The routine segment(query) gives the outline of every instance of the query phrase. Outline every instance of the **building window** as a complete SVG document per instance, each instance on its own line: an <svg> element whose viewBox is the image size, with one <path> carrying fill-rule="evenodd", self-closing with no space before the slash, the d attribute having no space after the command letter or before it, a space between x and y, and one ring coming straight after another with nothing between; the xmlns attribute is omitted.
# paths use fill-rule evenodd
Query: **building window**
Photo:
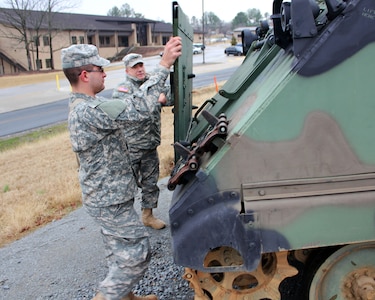
<svg viewBox="0 0 375 300"><path fill-rule="evenodd" d="M84 44L85 43L84 40L84 36L80 36L79 38L80 42L80 44Z"/></svg>
<svg viewBox="0 0 375 300"><path fill-rule="evenodd" d="M47 59L45 60L46 64L46 68L51 68L52 67L51 60L52 59Z"/></svg>
<svg viewBox="0 0 375 300"><path fill-rule="evenodd" d="M99 43L101 47L107 47L111 45L110 42L110 37L108 36L100 36L99 39Z"/></svg>
<svg viewBox="0 0 375 300"><path fill-rule="evenodd" d="M49 46L50 45L50 41L49 36L43 36L43 45L45 46Z"/></svg>
<svg viewBox="0 0 375 300"><path fill-rule="evenodd" d="M128 37L126 36L119 36L118 39L118 45L121 47L127 47L129 46Z"/></svg>
<svg viewBox="0 0 375 300"><path fill-rule="evenodd" d="M39 39L39 37L38 36L34 36L33 39L33 41L36 47L40 46Z"/></svg>
<svg viewBox="0 0 375 300"><path fill-rule="evenodd" d="M72 44L77 44L77 37L76 36L72 36L71 38L72 42Z"/></svg>
<svg viewBox="0 0 375 300"><path fill-rule="evenodd" d="M42 64L42 60L41 59L37 59L36 62L36 66L38 71L39 70L43 68Z"/></svg>
<svg viewBox="0 0 375 300"><path fill-rule="evenodd" d="M163 35L162 41L162 45L166 45L167 41L168 43L169 38L168 37L164 37Z"/></svg>

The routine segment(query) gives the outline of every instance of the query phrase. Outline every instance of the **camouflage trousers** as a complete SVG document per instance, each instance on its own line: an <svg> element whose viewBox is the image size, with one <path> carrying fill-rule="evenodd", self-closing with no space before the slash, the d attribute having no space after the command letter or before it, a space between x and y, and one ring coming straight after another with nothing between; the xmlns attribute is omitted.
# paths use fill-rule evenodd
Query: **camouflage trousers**
<svg viewBox="0 0 375 300"><path fill-rule="evenodd" d="M138 149L130 149L130 153L131 161L133 168L138 177L138 184L142 191L141 208L156 208L157 206L160 191L157 185L159 178L159 158L158 154L157 149L148 150Z"/></svg>
<svg viewBox="0 0 375 300"><path fill-rule="evenodd" d="M85 206L87 211L101 227L102 237L104 241L108 271L106 278L100 283L99 288L108 300L119 300L126 296L140 280L146 271L151 257L150 246L147 232L134 208L134 199L124 203L101 208L96 208Z"/></svg>

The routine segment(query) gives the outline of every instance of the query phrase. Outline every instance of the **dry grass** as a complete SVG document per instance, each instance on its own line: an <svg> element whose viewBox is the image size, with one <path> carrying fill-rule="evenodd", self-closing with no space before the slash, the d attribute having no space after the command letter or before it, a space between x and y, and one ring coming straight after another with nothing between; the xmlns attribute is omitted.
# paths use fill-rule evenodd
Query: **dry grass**
<svg viewBox="0 0 375 300"><path fill-rule="evenodd" d="M0 209L0 247L4 245L18 239L46 223L59 219L81 205L81 197L78 179L76 158L71 149L67 130L54 136L33 142L26 143L13 149L0 152ZM162 143L159 148L161 177L169 176L173 163L173 115L168 107L162 111ZM215 94L215 86L193 91L193 103L199 105Z"/></svg>
<svg viewBox="0 0 375 300"><path fill-rule="evenodd" d="M71 149L67 131L55 136L37 142L25 144L17 148L5 151L0 153L0 171L2 175L0 180L2 191L0 195L0 245L15 240L41 225L60 218L80 205L80 194L77 179L77 165L74 154Z"/></svg>

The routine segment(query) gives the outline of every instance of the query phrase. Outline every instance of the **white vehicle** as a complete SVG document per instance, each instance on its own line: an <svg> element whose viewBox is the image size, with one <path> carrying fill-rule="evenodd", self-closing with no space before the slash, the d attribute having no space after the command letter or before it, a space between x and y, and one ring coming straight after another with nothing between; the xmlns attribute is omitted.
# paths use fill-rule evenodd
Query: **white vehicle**
<svg viewBox="0 0 375 300"><path fill-rule="evenodd" d="M201 54L203 52L201 48L199 47L193 46L193 52L194 56L196 54Z"/></svg>

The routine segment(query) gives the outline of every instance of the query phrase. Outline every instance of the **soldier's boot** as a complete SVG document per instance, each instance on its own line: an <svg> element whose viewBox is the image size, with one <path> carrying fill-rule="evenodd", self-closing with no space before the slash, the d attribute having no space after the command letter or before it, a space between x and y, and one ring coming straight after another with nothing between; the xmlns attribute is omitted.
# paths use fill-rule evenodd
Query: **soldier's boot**
<svg viewBox="0 0 375 300"><path fill-rule="evenodd" d="M152 213L152 209L150 208L143 208L142 211L142 220L144 225L150 227L154 228L152 229L157 229L157 230L165 228L166 224L162 221L161 220L154 217Z"/></svg>
<svg viewBox="0 0 375 300"><path fill-rule="evenodd" d="M134 295L132 292L130 293L125 297L121 299L124 300L158 300L157 296L155 295L139 296Z"/></svg>
<svg viewBox="0 0 375 300"><path fill-rule="evenodd" d="M91 299L93 300L106 300L106 297L100 292L96 294L94 298Z"/></svg>

